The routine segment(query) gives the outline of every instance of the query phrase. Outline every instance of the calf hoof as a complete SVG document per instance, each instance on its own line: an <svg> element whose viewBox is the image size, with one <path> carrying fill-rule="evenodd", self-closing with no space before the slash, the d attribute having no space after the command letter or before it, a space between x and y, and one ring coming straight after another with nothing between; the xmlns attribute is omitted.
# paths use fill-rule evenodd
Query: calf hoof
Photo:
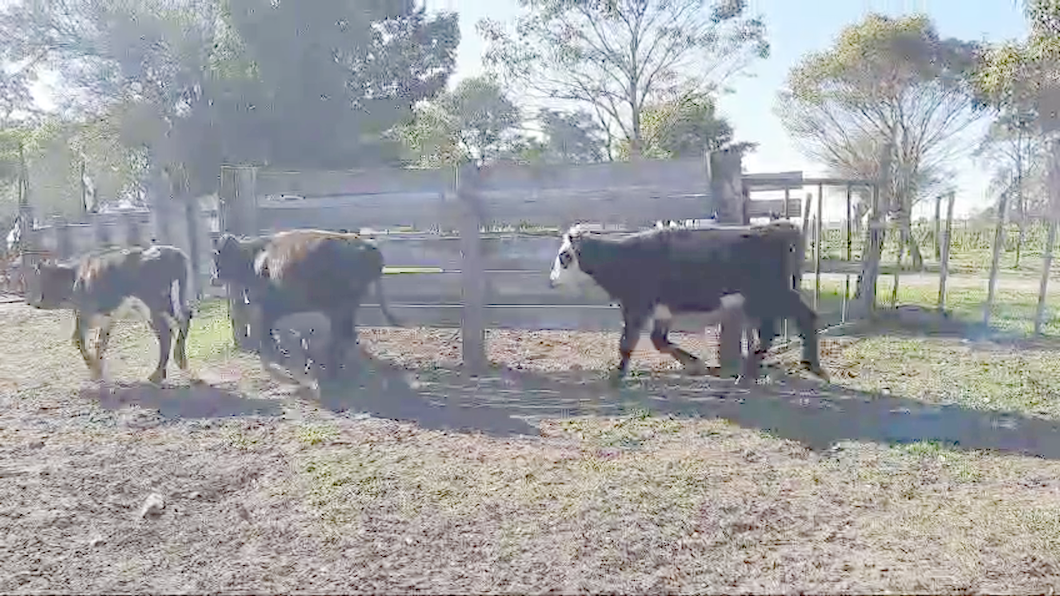
<svg viewBox="0 0 1060 596"><path fill-rule="evenodd" d="M148 381L152 384L157 385L161 385L166 378L166 374L164 370L156 371L148 377Z"/></svg>

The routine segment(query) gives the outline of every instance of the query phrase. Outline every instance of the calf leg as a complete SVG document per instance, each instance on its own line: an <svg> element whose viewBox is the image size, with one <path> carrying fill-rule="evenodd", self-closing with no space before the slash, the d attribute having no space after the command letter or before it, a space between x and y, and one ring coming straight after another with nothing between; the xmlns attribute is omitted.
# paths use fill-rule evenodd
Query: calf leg
<svg viewBox="0 0 1060 596"><path fill-rule="evenodd" d="M89 327L88 318L85 313L75 313L75 325L72 337L72 341L81 354L86 365L89 369L92 380L100 380L102 377L102 368L99 358L94 358L87 348L86 336Z"/></svg>
<svg viewBox="0 0 1060 596"><path fill-rule="evenodd" d="M329 316L331 327L331 337L326 351L327 367L330 371L327 376L334 378L345 365L347 356L350 350L356 347L357 338L356 319L356 309L347 307L332 311Z"/></svg>
<svg viewBox="0 0 1060 596"><path fill-rule="evenodd" d="M188 313L177 319L178 329L178 333L174 349L174 356L176 363L181 370L187 372L189 368L188 358L186 352L186 342L190 327L190 321L191 315Z"/></svg>
<svg viewBox="0 0 1060 596"><path fill-rule="evenodd" d="M113 320L108 317L100 328L96 349L96 359L102 364L104 360L104 356L109 344L109 340L112 332L113 324Z"/></svg>
<svg viewBox="0 0 1060 596"><path fill-rule="evenodd" d="M737 380L737 384L746 385L758 378L761 370L761 364L776 335L776 320L766 317L758 320L757 325L748 325L757 329L757 333L748 333L748 355L744 362L744 366L741 375ZM757 339L751 336L757 334Z"/></svg>
<svg viewBox="0 0 1060 596"><path fill-rule="evenodd" d="M801 365L815 375L823 379L827 379L827 374L819 363L818 344L817 315L810 306L806 304L799 292L793 289L785 294L785 310L795 318L803 343Z"/></svg>
<svg viewBox="0 0 1060 596"><path fill-rule="evenodd" d="M667 338L672 320L672 315L666 307L661 306L656 308L654 315L652 332L650 336L654 347L661 353L669 354L686 368L701 372L704 368L700 359L675 344Z"/></svg>
<svg viewBox="0 0 1060 596"><path fill-rule="evenodd" d="M638 308L627 308L623 307L624 326L619 345L620 359L618 366L610 375L610 381L612 385L617 385L626 374L631 356L638 340L646 318L646 310Z"/></svg>
<svg viewBox="0 0 1060 596"><path fill-rule="evenodd" d="M159 384L166 379L166 371L172 346L172 331L168 320L164 313L156 311L152 311L151 316L151 326L155 333L159 344L159 359L155 370L148 378L149 382L155 384Z"/></svg>

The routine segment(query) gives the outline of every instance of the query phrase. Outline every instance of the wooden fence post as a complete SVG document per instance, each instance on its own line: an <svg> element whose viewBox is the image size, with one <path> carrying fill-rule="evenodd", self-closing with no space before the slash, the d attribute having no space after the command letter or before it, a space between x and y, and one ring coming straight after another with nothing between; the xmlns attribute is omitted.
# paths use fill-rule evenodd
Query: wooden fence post
<svg viewBox="0 0 1060 596"><path fill-rule="evenodd" d="M846 247L846 262L849 264L852 260L852 238L853 232L852 223L852 185L848 182L846 186L845 219ZM850 294L850 275L847 271L844 276L845 278L845 289L842 304L841 323L845 324L847 322Z"/></svg>
<svg viewBox="0 0 1060 596"><path fill-rule="evenodd" d="M814 199L812 193L806 193L803 207L802 222L802 243L805 253L805 248L810 242L810 232L811 228L810 221L810 215ZM804 263L800 263L800 267L797 273L797 280L796 289L801 292L802 290L802 278ZM786 321L785 321L785 332L787 328Z"/></svg>
<svg viewBox="0 0 1060 596"><path fill-rule="evenodd" d="M941 257L940 217L943 195L936 196L934 215L934 237L935 253L936 259L940 259Z"/></svg>
<svg viewBox="0 0 1060 596"><path fill-rule="evenodd" d="M221 172L220 201L221 231L239 235L256 235L258 231L256 225L256 167L223 166ZM226 284L226 293L233 333L233 340L238 349L246 350L254 348L252 339L257 336L257 330L250 328L249 313L243 300L244 288L236 284Z"/></svg>
<svg viewBox="0 0 1060 596"><path fill-rule="evenodd" d="M940 281L938 301L938 309L940 314L945 313L946 285L948 274L948 263L951 240L953 211L954 211L955 193L951 191L948 196L948 202L946 220L943 236L941 240L940 273Z"/></svg>
<svg viewBox="0 0 1060 596"><path fill-rule="evenodd" d="M198 197L191 197L184 203L184 214L186 225L188 248L188 254L190 261L190 280L192 280L192 294L197 301L203 297L203 281L200 239L202 211Z"/></svg>
<svg viewBox="0 0 1060 596"><path fill-rule="evenodd" d="M486 305L485 276L481 245L482 207L477 191L480 172L472 163L458 169L456 184L458 197L460 241L461 250L462 302L461 330L463 363L467 374L478 376L485 373L488 365L485 346L485 309Z"/></svg>
<svg viewBox="0 0 1060 596"><path fill-rule="evenodd" d="M723 150L710 153L709 162L711 197L718 216L719 223L740 224L742 219L739 204L743 197L742 154L738 151ZM737 375L742 369L742 342L745 326L741 317L739 321L726 317L720 325L719 342L719 359L723 376ZM785 200L785 217L787 217L788 204Z"/></svg>
<svg viewBox="0 0 1060 596"><path fill-rule="evenodd" d="M821 280L821 266L823 237L824 233L823 228L823 184L818 184L816 217L815 240L815 287L813 304L815 311L817 310L820 296Z"/></svg>
<svg viewBox="0 0 1060 596"><path fill-rule="evenodd" d="M64 217L54 217L52 220L52 227L55 234L56 242L56 251L59 259L67 259L73 256L73 243L71 237L71 230L68 223Z"/></svg>
<svg viewBox="0 0 1060 596"><path fill-rule="evenodd" d="M996 290L997 280L1001 254L1004 248L1004 228L1008 194L1007 191L1003 191L998 199L997 210L997 218L995 230L991 267L988 282L988 292L983 313L983 327L989 327Z"/></svg>

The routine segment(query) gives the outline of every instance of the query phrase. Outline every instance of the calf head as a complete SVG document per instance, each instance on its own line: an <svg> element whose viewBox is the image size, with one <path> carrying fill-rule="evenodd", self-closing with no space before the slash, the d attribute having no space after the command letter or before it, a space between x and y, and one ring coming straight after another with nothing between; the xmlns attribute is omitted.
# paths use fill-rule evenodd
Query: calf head
<svg viewBox="0 0 1060 596"><path fill-rule="evenodd" d="M233 282L247 284L254 274L253 264L254 260L254 254L253 241L243 241L231 234L225 233L217 240L213 251L214 273L213 281L214 285Z"/></svg>
<svg viewBox="0 0 1060 596"><path fill-rule="evenodd" d="M595 282L588 271L583 270L581 260L582 242L587 236L588 230L580 224L575 224L563 236L561 247L554 261L550 276L550 286L554 288L562 287L573 288L581 288Z"/></svg>
<svg viewBox="0 0 1060 596"><path fill-rule="evenodd" d="M34 289L26 294L31 298L27 301L38 309L57 309L67 307L72 300L77 273L76 265L46 262L36 264L34 270L36 281Z"/></svg>

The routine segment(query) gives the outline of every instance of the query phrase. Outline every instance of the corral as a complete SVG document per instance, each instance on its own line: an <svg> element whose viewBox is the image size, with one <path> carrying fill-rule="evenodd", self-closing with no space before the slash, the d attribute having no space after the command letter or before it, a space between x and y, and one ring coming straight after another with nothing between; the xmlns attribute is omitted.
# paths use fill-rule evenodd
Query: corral
<svg viewBox="0 0 1060 596"><path fill-rule="evenodd" d="M517 234L518 218L504 231L471 232L459 208L445 230L375 234L393 271L386 281L392 307L418 327L364 329L370 366L347 385L311 398L294 394L262 373L255 359L235 349L224 300L204 298L190 334L189 355L207 385L174 384L160 388L139 384L154 352L149 334L129 324L114 334L114 383L91 388L69 344L68 313L40 312L19 303L0 307L3 460L0 470L4 527L1 591L271 591L570 592L957 591L1044 590L1060 579L1058 496L1057 347L1050 342L969 342L960 324L929 318L847 327L843 335L822 338L822 361L834 378L829 385L782 373L791 358L781 350L773 383L741 392L724 379L678 375L673 363L642 341L633 359L634 378L618 393L603 388L602 373L613 361L619 318L602 297L555 297L547 290L547 270L566 219L605 220L632 207L605 209L534 182L504 193L476 184L482 218L506 196L537 200L523 223L554 230ZM390 203L396 217L362 208L371 187L350 188L350 179L379 182L380 176L347 176L317 194L349 194L325 199L281 174L231 169L222 178L222 197L254 196L255 210L234 199L222 208L222 229L251 232L301 226L355 229L445 221L424 204L449 202L455 194L430 183L416 195L403 186ZM710 181L669 171L670 195L657 194L611 172L599 178L637 197L635 223L707 217ZM844 315L846 288L835 277L803 276L821 310ZM463 370L478 349L484 357L479 376ZM534 222L550 200L567 211ZM480 331L485 341L472 346L456 329ZM303 193L287 206L266 196ZM140 511L154 493L164 507ZM905 279L904 293L923 289L915 279ZM476 300L483 319L467 321ZM951 297L968 282L952 278ZM695 346L698 338L685 334L676 341ZM560 188L556 173L540 176ZM597 182L585 194L609 191ZM789 178L779 188L802 188Z"/></svg>

